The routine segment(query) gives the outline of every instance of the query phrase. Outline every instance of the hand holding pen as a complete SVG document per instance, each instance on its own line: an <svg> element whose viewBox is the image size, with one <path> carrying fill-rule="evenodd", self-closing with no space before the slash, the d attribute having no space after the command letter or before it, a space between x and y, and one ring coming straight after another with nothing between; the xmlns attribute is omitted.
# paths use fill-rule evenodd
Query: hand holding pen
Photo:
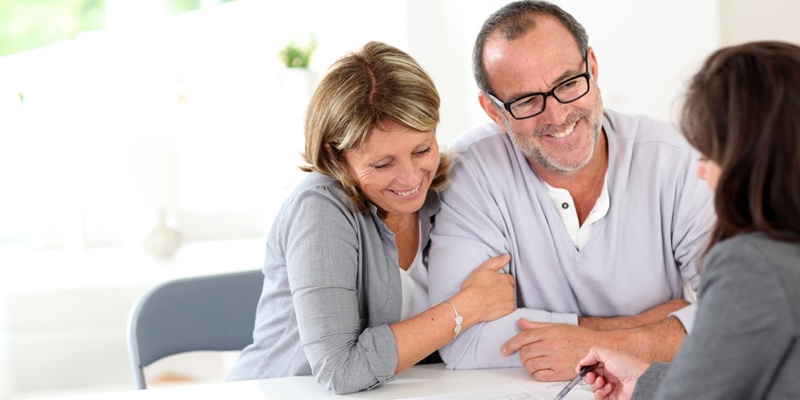
<svg viewBox="0 0 800 400"><path fill-rule="evenodd" d="M592 347L589 352L579 363L579 367L575 369L579 372L578 382L581 378L586 380L595 394L595 398L612 400L625 399L630 399L640 376L646 371L650 364L631 355L599 347ZM557 397L559 400L564 397Z"/></svg>
<svg viewBox="0 0 800 400"><path fill-rule="evenodd" d="M587 373L595 369L599 364L594 364L592 365L584 365L580 367L578 375L563 388L557 395L554 400L560 400L564 399L567 394L584 378Z"/></svg>

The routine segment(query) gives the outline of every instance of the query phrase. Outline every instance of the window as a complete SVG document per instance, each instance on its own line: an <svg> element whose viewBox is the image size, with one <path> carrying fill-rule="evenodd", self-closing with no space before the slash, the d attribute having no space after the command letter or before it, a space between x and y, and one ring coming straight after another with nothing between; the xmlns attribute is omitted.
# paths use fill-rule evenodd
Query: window
<svg viewBox="0 0 800 400"><path fill-rule="evenodd" d="M302 117L314 81L336 57L364 43L366 30L370 40L383 40L402 47L405 41L403 18L375 18L371 1L346 0L348 13L341 13L342 3L310 1L289 2L231 1L172 1L172 10L164 10L162 0L63 1L59 7L69 7L69 16L92 30L66 29L58 42L0 57L0 179L5 195L0 198L0 246L18 246L31 249L57 250L138 244L156 224L162 212L179 227L185 241L201 241L264 236L281 202L303 175L298 168L302 146ZM286 75L276 54L294 37L311 32L317 36L320 46L312 61L311 86ZM380 14L404 15L405 3L383 4ZM43 8L52 0L9 2ZM359 26L358 32L342 31L341 26ZM54 7L51 11L57 14L67 8Z"/></svg>

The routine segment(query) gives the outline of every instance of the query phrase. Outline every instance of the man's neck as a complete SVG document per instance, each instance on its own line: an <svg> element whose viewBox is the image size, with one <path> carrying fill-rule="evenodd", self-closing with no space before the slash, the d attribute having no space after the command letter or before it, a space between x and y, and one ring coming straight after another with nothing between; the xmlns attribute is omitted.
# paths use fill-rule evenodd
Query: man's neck
<svg viewBox="0 0 800 400"><path fill-rule="evenodd" d="M594 152L588 164L576 171L564 172L556 172L545 168L529 160L529 164L546 183L553 187L565 189L569 192L573 199L580 224L584 222L593 208L602 190L605 180L605 176L608 166L608 147L604 130L598 137Z"/></svg>

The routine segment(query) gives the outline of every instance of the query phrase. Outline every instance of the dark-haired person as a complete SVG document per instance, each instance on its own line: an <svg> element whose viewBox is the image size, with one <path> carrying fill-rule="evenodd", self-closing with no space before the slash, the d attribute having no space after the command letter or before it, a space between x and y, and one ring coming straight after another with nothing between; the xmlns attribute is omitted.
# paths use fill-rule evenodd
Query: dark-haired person
<svg viewBox="0 0 800 400"><path fill-rule="evenodd" d="M284 203L270 231L267 242L264 285L258 307L252 345L245 348L229 376L230 380L252 379L313 374L319 383L338 394L367 390L390 380L398 373L424 359L475 323L500 317L515 309L514 278L497 271L508 263L508 254L474 265L473 275L461 280L461 291L429 308L427 301L427 249L430 229L440 205L437 192L445 185L451 158L439 152L435 130L439 120L440 98L431 79L412 57L398 49L380 42L371 42L335 62L316 89L306 111L304 169L310 172Z"/></svg>
<svg viewBox="0 0 800 400"><path fill-rule="evenodd" d="M601 348L593 348L580 364L601 364L585 377L595 391L595 399L795 399L800 397L800 238L800 134L800 46L781 42L754 42L720 49L711 55L690 83L680 125L689 142L704 154L697 172L715 192L714 202L718 218L703 266L695 328L671 364L645 362L629 355Z"/></svg>

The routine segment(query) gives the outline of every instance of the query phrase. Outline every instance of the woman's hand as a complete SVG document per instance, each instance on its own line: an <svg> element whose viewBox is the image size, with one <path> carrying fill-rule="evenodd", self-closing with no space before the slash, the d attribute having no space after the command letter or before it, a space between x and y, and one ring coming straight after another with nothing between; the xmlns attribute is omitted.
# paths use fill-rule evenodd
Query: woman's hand
<svg viewBox="0 0 800 400"><path fill-rule="evenodd" d="M596 400L611 400L630 399L640 376L646 371L649 366L647 362L627 354L599 347L592 347L589 352L580 362L579 370L581 366L599 364L595 369L587 374L584 379L591 386Z"/></svg>
<svg viewBox="0 0 800 400"><path fill-rule="evenodd" d="M515 278L509 274L499 271L509 263L510 257L507 253L487 260L472 272L462 285L460 292L453 297L453 301L459 303L459 308L465 319L469 319L471 323L490 321L511 313L516 307Z"/></svg>

